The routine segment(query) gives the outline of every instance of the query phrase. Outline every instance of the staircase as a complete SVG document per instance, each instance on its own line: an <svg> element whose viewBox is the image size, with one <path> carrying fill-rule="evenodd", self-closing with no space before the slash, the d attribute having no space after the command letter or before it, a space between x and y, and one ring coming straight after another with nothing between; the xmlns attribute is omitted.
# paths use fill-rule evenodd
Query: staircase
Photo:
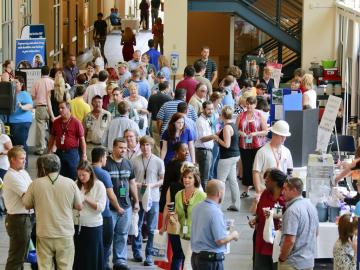
<svg viewBox="0 0 360 270"><path fill-rule="evenodd" d="M235 14L242 18L270 36L270 39L259 46L253 49L245 55L252 54L257 54L259 49L263 48L265 54L266 60L275 60L279 63L283 63L283 71L284 75L283 80L287 79L292 76L293 70L301 65L301 45L302 23L302 10L303 0L212 0L189 0L188 7L189 11L224 12Z"/></svg>

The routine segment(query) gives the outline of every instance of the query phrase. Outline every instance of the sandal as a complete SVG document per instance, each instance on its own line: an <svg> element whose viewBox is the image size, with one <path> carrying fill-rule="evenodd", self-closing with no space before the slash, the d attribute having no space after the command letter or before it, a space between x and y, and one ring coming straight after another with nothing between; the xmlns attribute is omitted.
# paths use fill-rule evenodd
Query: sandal
<svg viewBox="0 0 360 270"><path fill-rule="evenodd" d="M240 198L245 198L249 197L248 193L247 192L243 192L240 196Z"/></svg>

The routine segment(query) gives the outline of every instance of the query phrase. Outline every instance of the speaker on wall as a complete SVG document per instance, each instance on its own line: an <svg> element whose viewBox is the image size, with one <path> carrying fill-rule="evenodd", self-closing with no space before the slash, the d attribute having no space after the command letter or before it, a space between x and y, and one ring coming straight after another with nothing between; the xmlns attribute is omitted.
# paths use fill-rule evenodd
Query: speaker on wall
<svg viewBox="0 0 360 270"><path fill-rule="evenodd" d="M13 113L16 109L16 86L14 82L0 82L0 114L9 115Z"/></svg>

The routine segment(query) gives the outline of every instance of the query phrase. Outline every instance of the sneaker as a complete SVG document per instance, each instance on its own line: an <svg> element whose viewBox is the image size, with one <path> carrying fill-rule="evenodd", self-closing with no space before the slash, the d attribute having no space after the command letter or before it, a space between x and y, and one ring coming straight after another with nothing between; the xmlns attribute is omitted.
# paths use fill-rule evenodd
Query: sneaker
<svg viewBox="0 0 360 270"><path fill-rule="evenodd" d="M125 264L116 264L113 266L113 270L130 270L130 268Z"/></svg>
<svg viewBox="0 0 360 270"><path fill-rule="evenodd" d="M143 262L143 259L141 255L137 255L135 256L134 257L134 261L137 262Z"/></svg>
<svg viewBox="0 0 360 270"><path fill-rule="evenodd" d="M248 193L247 192L243 192L240 196L240 198L245 198L249 197Z"/></svg>
<svg viewBox="0 0 360 270"><path fill-rule="evenodd" d="M233 206L230 206L226 209L229 211L239 212L239 209L237 207Z"/></svg>
<svg viewBox="0 0 360 270"><path fill-rule="evenodd" d="M149 261L145 260L144 262L144 266L152 266L155 264L151 261Z"/></svg>

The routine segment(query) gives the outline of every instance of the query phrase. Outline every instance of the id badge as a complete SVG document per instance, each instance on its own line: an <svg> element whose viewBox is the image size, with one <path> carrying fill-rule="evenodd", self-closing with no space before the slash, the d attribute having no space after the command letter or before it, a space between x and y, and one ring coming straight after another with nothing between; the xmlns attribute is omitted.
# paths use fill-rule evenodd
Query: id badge
<svg viewBox="0 0 360 270"><path fill-rule="evenodd" d="M253 137L251 136L246 136L245 139L245 143L250 144L252 143L253 139Z"/></svg>
<svg viewBox="0 0 360 270"><path fill-rule="evenodd" d="M65 140L65 136L64 133L61 137L61 145L64 145Z"/></svg>
<svg viewBox="0 0 360 270"><path fill-rule="evenodd" d="M120 187L119 190L119 196L122 197L126 197L126 188L122 187Z"/></svg>
<svg viewBox="0 0 360 270"><path fill-rule="evenodd" d="M183 227L183 233L185 236L188 232L188 227L189 226L185 225Z"/></svg>

